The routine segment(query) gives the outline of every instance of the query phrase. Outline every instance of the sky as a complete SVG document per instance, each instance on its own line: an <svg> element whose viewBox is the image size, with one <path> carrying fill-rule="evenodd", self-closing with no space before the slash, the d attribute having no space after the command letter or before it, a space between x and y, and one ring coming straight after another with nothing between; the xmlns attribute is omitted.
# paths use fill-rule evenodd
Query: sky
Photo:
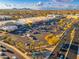
<svg viewBox="0 0 79 59"><path fill-rule="evenodd" d="M5 9L18 8L28 8L38 10L59 10L64 9L62 10L67 9L79 9L79 0L0 0L0 9Z"/></svg>

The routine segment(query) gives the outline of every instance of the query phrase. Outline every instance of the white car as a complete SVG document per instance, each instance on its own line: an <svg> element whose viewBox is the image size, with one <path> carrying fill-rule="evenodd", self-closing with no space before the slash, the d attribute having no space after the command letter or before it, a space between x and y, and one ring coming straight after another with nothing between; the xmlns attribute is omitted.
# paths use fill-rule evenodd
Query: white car
<svg viewBox="0 0 79 59"><path fill-rule="evenodd" d="M15 56L12 56L12 59L19 59Z"/></svg>

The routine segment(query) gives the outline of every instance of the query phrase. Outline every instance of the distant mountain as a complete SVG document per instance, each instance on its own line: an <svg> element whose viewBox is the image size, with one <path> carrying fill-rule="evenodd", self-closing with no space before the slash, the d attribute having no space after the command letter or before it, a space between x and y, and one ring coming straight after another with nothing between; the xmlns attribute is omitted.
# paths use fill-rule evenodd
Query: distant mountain
<svg viewBox="0 0 79 59"><path fill-rule="evenodd" d="M27 8L13 8L13 10L31 10L33 9Z"/></svg>

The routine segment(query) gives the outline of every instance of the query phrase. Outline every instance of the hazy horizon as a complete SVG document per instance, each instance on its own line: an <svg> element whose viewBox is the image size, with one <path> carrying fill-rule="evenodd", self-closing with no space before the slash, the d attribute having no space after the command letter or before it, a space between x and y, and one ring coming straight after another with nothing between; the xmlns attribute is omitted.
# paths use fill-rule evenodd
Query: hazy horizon
<svg viewBox="0 0 79 59"><path fill-rule="evenodd" d="M0 9L6 9L19 8L27 8L35 10L75 10L73 9L79 10L79 0L0 0Z"/></svg>

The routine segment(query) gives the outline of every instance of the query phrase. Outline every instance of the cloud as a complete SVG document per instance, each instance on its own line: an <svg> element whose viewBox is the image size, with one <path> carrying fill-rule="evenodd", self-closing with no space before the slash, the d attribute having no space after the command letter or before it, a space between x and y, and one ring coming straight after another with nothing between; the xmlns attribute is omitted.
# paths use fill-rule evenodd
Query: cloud
<svg viewBox="0 0 79 59"><path fill-rule="evenodd" d="M79 5L77 4L71 4L67 2L73 2L75 0L50 0L46 2L38 1L40 2L28 3L24 2L26 3L18 3L20 4L12 3L3 3L5 4L1 3L0 5L0 8L28 8L38 10L54 10L67 9L79 9Z"/></svg>
<svg viewBox="0 0 79 59"><path fill-rule="evenodd" d="M7 7L12 7L12 4L3 4Z"/></svg>
<svg viewBox="0 0 79 59"><path fill-rule="evenodd" d="M43 6L43 2L39 2L35 5L39 6Z"/></svg>
<svg viewBox="0 0 79 59"><path fill-rule="evenodd" d="M52 2L57 3L67 3L75 1L73 0L51 0Z"/></svg>
<svg viewBox="0 0 79 59"><path fill-rule="evenodd" d="M38 8L41 10L68 10L66 9L70 10L74 9L79 9L78 6L79 8L79 5L73 4L53 4L49 6L42 6Z"/></svg>
<svg viewBox="0 0 79 59"><path fill-rule="evenodd" d="M0 3L0 9L9 9L13 7L13 5L12 4Z"/></svg>
<svg viewBox="0 0 79 59"><path fill-rule="evenodd" d="M69 9L79 9L78 7L79 5L77 4L72 4L71 2L75 1L73 0L49 0L49 2L43 2L43 5L42 2L38 2L36 6L37 6L37 9L44 10L56 10Z"/></svg>

